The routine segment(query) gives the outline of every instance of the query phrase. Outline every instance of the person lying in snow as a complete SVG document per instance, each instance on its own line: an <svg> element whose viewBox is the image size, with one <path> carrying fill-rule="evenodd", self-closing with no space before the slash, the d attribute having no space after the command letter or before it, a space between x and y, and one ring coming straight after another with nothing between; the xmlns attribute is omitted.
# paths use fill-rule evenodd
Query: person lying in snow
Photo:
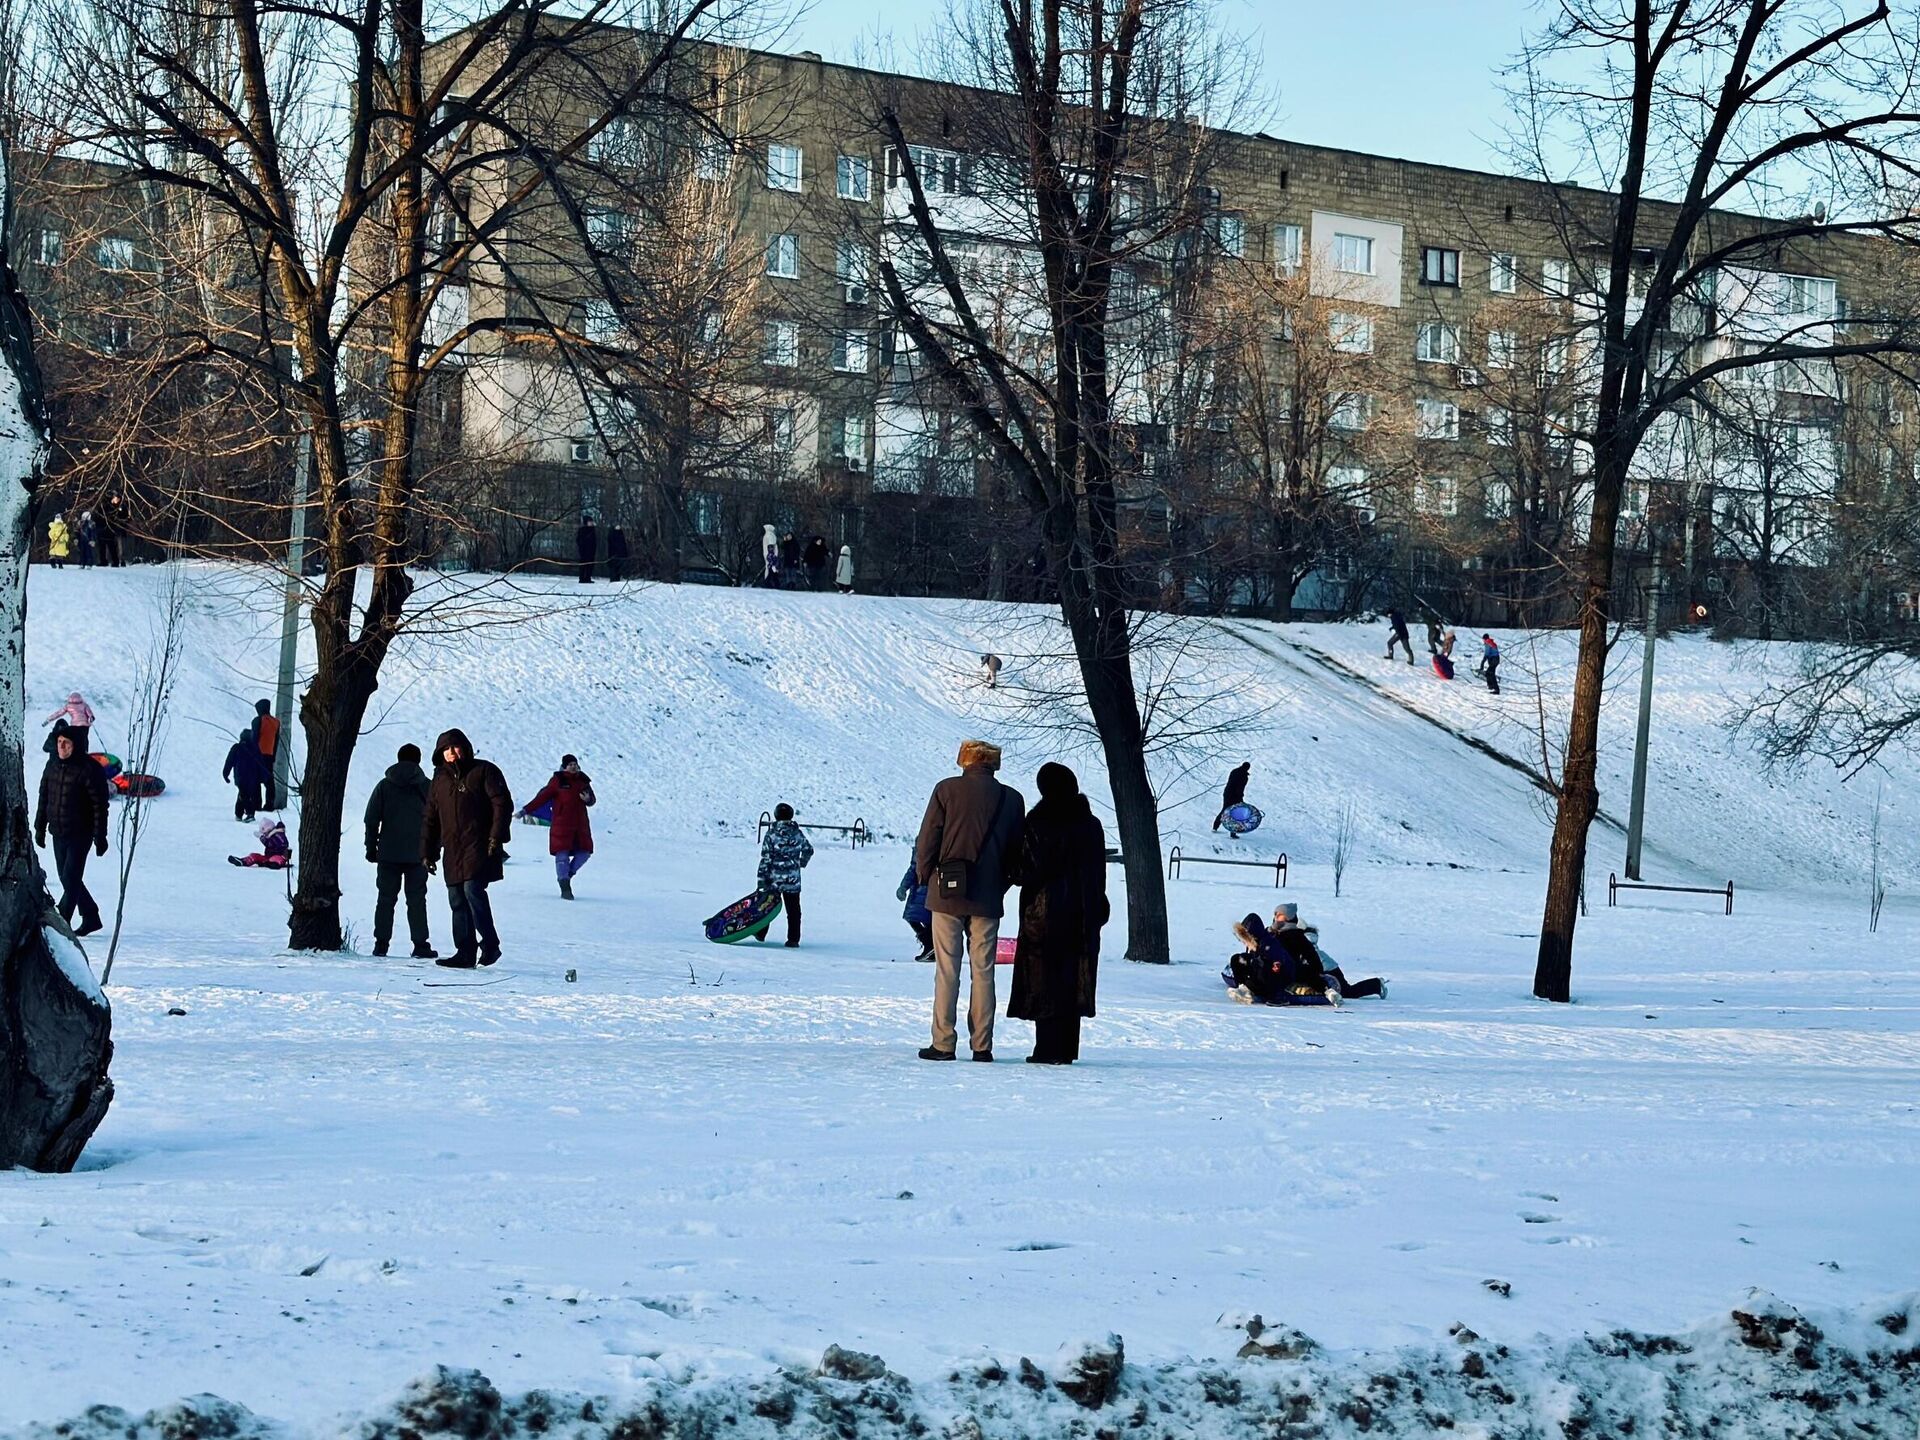
<svg viewBox="0 0 1920 1440"><path fill-rule="evenodd" d="M283 822L276 820L263 820L257 833L261 843L261 850L244 856L228 856L229 863L238 867L280 870L288 868L291 862L291 847Z"/></svg>
<svg viewBox="0 0 1920 1440"><path fill-rule="evenodd" d="M1250 913L1233 930L1245 947L1241 953L1230 958L1227 971L1223 972L1233 998L1243 1003L1287 1005L1340 1004L1344 999L1386 995L1384 982L1375 978L1350 983L1339 968L1322 954L1316 945L1317 933L1299 924L1297 905L1287 901L1276 908L1271 927Z"/></svg>

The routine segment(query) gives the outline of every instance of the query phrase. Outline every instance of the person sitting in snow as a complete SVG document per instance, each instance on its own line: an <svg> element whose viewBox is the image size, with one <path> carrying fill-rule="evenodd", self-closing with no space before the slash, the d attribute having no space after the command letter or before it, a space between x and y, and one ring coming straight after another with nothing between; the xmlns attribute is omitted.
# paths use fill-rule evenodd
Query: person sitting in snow
<svg viewBox="0 0 1920 1440"><path fill-rule="evenodd" d="M1236 983L1230 994L1241 1003L1285 1003L1290 997L1305 998L1322 996L1327 988L1318 959L1308 944L1304 956L1298 945L1290 944L1265 924L1257 914L1250 913L1232 928L1244 947L1242 952L1229 958L1229 968Z"/></svg>
<svg viewBox="0 0 1920 1440"><path fill-rule="evenodd" d="M797 947L800 941L802 872L814 853L810 842L794 818L795 813L790 804L780 803L774 809L774 822L765 835L756 886L760 892L780 894L787 919L787 948ZM763 929L756 938L763 941L766 933Z"/></svg>
<svg viewBox="0 0 1920 1440"><path fill-rule="evenodd" d="M1320 948L1317 928L1300 923L1298 904L1283 901L1274 911L1270 933L1286 948L1303 972L1316 968L1323 978L1328 1000L1336 1005L1345 999L1373 997L1385 998L1387 983L1377 978L1349 982L1338 964Z"/></svg>
<svg viewBox="0 0 1920 1440"><path fill-rule="evenodd" d="M927 886L918 881L916 864L910 855L906 870L896 891L896 899L904 902L903 917L915 935L920 949L914 958L917 962L931 963L934 958L931 912L927 904Z"/></svg>
<svg viewBox="0 0 1920 1440"><path fill-rule="evenodd" d="M229 863L238 867L283 870L291 865L291 845L283 822L278 820L261 820L257 833L262 845L259 850L244 856L228 856Z"/></svg>

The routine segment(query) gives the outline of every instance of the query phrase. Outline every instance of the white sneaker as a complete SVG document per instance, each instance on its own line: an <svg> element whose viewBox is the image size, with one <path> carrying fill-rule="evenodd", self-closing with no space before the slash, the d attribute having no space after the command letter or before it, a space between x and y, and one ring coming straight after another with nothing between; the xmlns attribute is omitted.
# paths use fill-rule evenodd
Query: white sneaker
<svg viewBox="0 0 1920 1440"><path fill-rule="evenodd" d="M1330 982L1325 988L1324 992L1329 1004L1337 1008L1343 1005L1343 997L1338 984Z"/></svg>
<svg viewBox="0 0 1920 1440"><path fill-rule="evenodd" d="M1388 994L1388 981L1382 977L1380 984L1380 993L1379 998L1384 1000Z"/></svg>

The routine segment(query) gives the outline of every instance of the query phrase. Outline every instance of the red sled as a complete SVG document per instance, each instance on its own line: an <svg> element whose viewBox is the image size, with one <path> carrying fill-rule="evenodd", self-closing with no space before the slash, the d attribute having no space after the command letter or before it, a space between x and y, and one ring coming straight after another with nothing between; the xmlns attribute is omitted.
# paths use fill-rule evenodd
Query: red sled
<svg viewBox="0 0 1920 1440"><path fill-rule="evenodd" d="M112 778L111 783L120 795L130 798L152 798L164 793L166 783L160 777L123 771Z"/></svg>
<svg viewBox="0 0 1920 1440"><path fill-rule="evenodd" d="M1017 951L1017 937L999 938L996 945L996 964L1003 965L1009 965L1015 962Z"/></svg>
<svg viewBox="0 0 1920 1440"><path fill-rule="evenodd" d="M1437 676L1444 681L1450 681L1454 678L1455 672L1454 664L1448 656L1435 652L1432 656L1432 667Z"/></svg>

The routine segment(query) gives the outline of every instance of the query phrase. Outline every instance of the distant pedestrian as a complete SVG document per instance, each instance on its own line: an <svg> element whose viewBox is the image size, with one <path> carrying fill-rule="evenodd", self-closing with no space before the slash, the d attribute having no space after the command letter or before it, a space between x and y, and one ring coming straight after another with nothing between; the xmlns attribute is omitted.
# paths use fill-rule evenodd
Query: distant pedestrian
<svg viewBox="0 0 1920 1440"><path fill-rule="evenodd" d="M763 893L781 895L787 923L786 947L793 948L800 944L802 915L801 906L802 872L813 856L813 847L794 817L795 812L790 804L780 803L774 809L774 821L764 836L756 888ZM764 928L756 938L765 940Z"/></svg>
<svg viewBox="0 0 1920 1440"><path fill-rule="evenodd" d="M1109 918L1105 834L1070 768L1051 762L1041 767L1036 778L1039 800L1025 818L1017 866L1020 886L1018 934L1008 1016L1035 1023L1035 1044L1029 1063L1065 1065L1078 1059L1081 1019L1094 1017L1101 929Z"/></svg>
<svg viewBox="0 0 1920 1440"><path fill-rule="evenodd" d="M1221 827L1229 810L1243 802L1250 775L1250 761L1244 761L1231 771L1222 791L1220 808L1213 823L1212 829L1217 832Z"/></svg>
<svg viewBox="0 0 1920 1440"><path fill-rule="evenodd" d="M809 588L817 592L824 587L825 575L831 556L830 548L824 536L815 533L808 541L804 549L802 559L808 578Z"/></svg>
<svg viewBox="0 0 1920 1440"><path fill-rule="evenodd" d="M1392 660L1396 644L1403 648L1410 667L1414 662L1407 622L1403 612L1396 607L1388 611L1390 633L1385 658Z"/></svg>
<svg viewBox="0 0 1920 1440"><path fill-rule="evenodd" d="M997 689L997 678L1003 664L1001 658L989 651L981 656L981 672L983 682L988 689Z"/></svg>
<svg viewBox="0 0 1920 1440"><path fill-rule="evenodd" d="M79 564L83 568L92 568L95 562L96 527L91 512L83 511L80 517L76 537Z"/></svg>
<svg viewBox="0 0 1920 1440"><path fill-rule="evenodd" d="M251 730L240 731L237 742L230 747L223 765L222 779L235 785L234 819L243 822L252 822L262 807L262 791L265 769Z"/></svg>
<svg viewBox="0 0 1920 1440"><path fill-rule="evenodd" d="M835 582L837 590L843 594L851 594L854 589L854 564L851 544L843 544L840 549L835 572Z"/></svg>
<svg viewBox="0 0 1920 1440"><path fill-rule="evenodd" d="M502 950L486 888L502 877L514 808L504 776L493 763L475 757L469 738L458 728L445 731L435 743L435 771L430 787L421 840L421 858L431 874L443 863L456 953L438 958L437 965L468 969L497 962Z"/></svg>
<svg viewBox="0 0 1920 1440"><path fill-rule="evenodd" d="M120 530L123 518L121 512L125 508L117 495L109 495L100 514L96 518L96 535L99 552L99 563L104 567L118 567L123 565Z"/></svg>
<svg viewBox="0 0 1920 1440"><path fill-rule="evenodd" d="M774 524L768 523L763 526L761 545L761 557L763 561L763 576L761 584L766 588L778 588L780 581L780 543Z"/></svg>
<svg viewBox="0 0 1920 1440"><path fill-rule="evenodd" d="M581 771L577 757L567 753L547 782L519 812L523 816L544 806L552 806L549 833L549 851L554 861L560 896L566 900L574 900L571 882L591 857L594 848L588 811L596 802L591 779Z"/></svg>
<svg viewBox="0 0 1920 1440"><path fill-rule="evenodd" d="M598 533L592 514L584 514L576 533L576 552L578 564L578 579L580 584L591 584L598 553Z"/></svg>
<svg viewBox="0 0 1920 1440"><path fill-rule="evenodd" d="M1000 748L978 739L961 744L957 762L962 772L935 785L915 842L917 880L927 885L936 957L931 1045L917 1052L923 1060L944 1061L956 1059L958 987L963 950L971 968L969 1011L970 1040L974 1061L991 1062L995 1005L995 969L999 928L1007 891L1014 882L1025 810L1021 794L994 778L1002 760Z"/></svg>
<svg viewBox="0 0 1920 1440"><path fill-rule="evenodd" d="M54 754L59 736L65 734L70 736L76 749L85 756L89 751L91 738L90 732L95 722L95 714L79 692L71 692L61 706L45 718L43 722L54 727L43 744L43 751L50 755Z"/></svg>
<svg viewBox="0 0 1920 1440"><path fill-rule="evenodd" d="M1426 640L1430 655L1439 653L1442 637L1442 625L1437 616L1429 615L1425 622Z"/></svg>
<svg viewBox="0 0 1920 1440"><path fill-rule="evenodd" d="M627 564L630 557L629 545L622 526L614 525L608 532L606 544L606 565L608 580L621 583L626 577Z"/></svg>
<svg viewBox="0 0 1920 1440"><path fill-rule="evenodd" d="M55 514L48 525L48 552L50 565L56 569L64 568L71 553L73 542L72 532L63 514Z"/></svg>
<svg viewBox="0 0 1920 1440"><path fill-rule="evenodd" d="M83 881L89 845L101 857L107 850L108 783L104 769L75 744L71 733L61 733L41 777L33 824L37 846L45 848L51 835L56 873L62 891L57 906L63 919L70 922L77 910L82 922L74 933L84 936L104 928L99 909Z"/></svg>
<svg viewBox="0 0 1920 1440"><path fill-rule="evenodd" d="M394 928L396 903L403 890L414 959L437 959L438 953L431 944L427 907L427 869L422 860L422 833L430 783L421 765L421 751L411 742L398 747L395 764L389 766L369 797L364 815L366 859L377 868L373 956L387 957Z"/></svg>
<svg viewBox="0 0 1920 1440"><path fill-rule="evenodd" d="M254 718L250 732L263 764L263 808L273 811L281 810L283 804L276 767L281 735L281 722L272 712L272 701L263 698L256 701Z"/></svg>
<svg viewBox="0 0 1920 1440"><path fill-rule="evenodd" d="M782 584L789 588L797 588L801 582L801 548L795 536L790 531L781 538L779 547Z"/></svg>
<svg viewBox="0 0 1920 1440"><path fill-rule="evenodd" d="M1489 634L1482 633L1482 657L1476 672L1483 676L1490 692L1497 695L1500 691L1497 673L1501 658L1500 648L1496 640Z"/></svg>
<svg viewBox="0 0 1920 1440"><path fill-rule="evenodd" d="M912 931L919 946L914 960L921 963L931 963L934 958L934 945L931 926L932 916L927 904L928 887L919 881L915 864L910 855L906 870L896 891L896 899L903 902L902 917Z"/></svg>

